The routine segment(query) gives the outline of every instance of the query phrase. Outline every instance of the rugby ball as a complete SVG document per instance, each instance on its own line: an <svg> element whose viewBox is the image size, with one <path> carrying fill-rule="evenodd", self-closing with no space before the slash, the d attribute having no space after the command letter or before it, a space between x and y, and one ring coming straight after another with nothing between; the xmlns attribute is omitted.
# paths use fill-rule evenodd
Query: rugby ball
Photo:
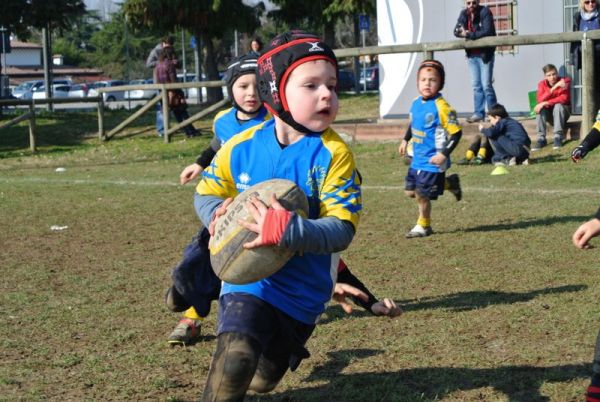
<svg viewBox="0 0 600 402"><path fill-rule="evenodd" d="M269 206L271 194L275 194L277 199L284 208L297 213L304 217L308 217L308 201L304 192L292 181L281 179L272 179L252 186L238 195L228 207L226 213L216 221L214 233L209 242L210 256L212 267L216 275L225 282L236 284L244 284L254 282L269 276L277 271L293 256L294 252L276 245L272 246L264 246L251 249L242 248L244 243L252 241L257 237L257 233L251 231L238 224L238 220L255 221L246 207L246 202L251 196L255 196Z"/></svg>

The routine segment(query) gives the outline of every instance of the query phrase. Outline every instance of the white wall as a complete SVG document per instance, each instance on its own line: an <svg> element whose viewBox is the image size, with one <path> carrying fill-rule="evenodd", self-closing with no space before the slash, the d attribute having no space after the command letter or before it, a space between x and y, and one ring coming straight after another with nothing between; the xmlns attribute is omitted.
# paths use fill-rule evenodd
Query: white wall
<svg viewBox="0 0 600 402"><path fill-rule="evenodd" d="M41 55L42 51L41 49L35 49L27 48L23 49L19 48L12 48L11 53L6 53L6 62L8 66L30 66L34 65L37 66L41 65L42 59Z"/></svg>
<svg viewBox="0 0 600 402"><path fill-rule="evenodd" d="M464 0L377 0L377 16L379 45L403 44L455 40L453 30L460 11L464 4ZM559 69L564 65L565 54L563 45L546 45L542 46L520 46L515 54L496 55L494 74L494 85L499 102L505 105L509 112L525 112L529 110L527 92L536 89L537 83L544 76L540 68L547 63L554 63ZM396 118L406 116L413 99L418 95L416 89L416 70L422 59L421 54L380 55L380 118ZM446 72L446 85L442 92L444 96L459 114L465 115L473 113L473 98L465 52L461 51L436 52L433 56L444 64ZM554 33L563 31L563 5L561 0L529 0L517 2L516 28L519 34Z"/></svg>

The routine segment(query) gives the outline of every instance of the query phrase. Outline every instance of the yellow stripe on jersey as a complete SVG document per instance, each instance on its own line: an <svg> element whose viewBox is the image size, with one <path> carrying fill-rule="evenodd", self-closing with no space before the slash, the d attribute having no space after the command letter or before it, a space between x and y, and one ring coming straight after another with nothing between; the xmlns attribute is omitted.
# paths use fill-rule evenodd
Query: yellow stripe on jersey
<svg viewBox="0 0 600 402"><path fill-rule="evenodd" d="M435 100L436 106L438 110L441 125L446 131L449 135L453 135L457 133L462 129L458 121L457 115L455 111L448 103L444 98L440 96Z"/></svg>
<svg viewBox="0 0 600 402"><path fill-rule="evenodd" d="M320 216L334 216L340 219L351 222L356 229L358 225L359 218L359 214L362 204L360 186L360 180L356 170L353 155L351 151L347 145L333 129L328 128L321 136L324 145L334 157L331 162L330 168L326 178L321 188L321 193L319 197L322 201L320 205Z"/></svg>

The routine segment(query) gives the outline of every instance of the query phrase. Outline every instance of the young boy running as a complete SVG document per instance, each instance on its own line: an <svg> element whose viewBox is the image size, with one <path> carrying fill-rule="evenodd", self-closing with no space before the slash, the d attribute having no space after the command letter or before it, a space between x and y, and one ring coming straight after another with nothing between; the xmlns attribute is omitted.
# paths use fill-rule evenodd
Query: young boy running
<svg viewBox="0 0 600 402"><path fill-rule="evenodd" d="M443 194L445 186L459 201L462 195L458 175L454 174L446 178L445 173L450 166L450 154L456 147L462 135L461 127L458 122L455 112L439 92L444 86L445 74L443 65L437 60L425 60L420 65L417 75L417 87L420 95L413 103L410 110L410 126L399 148L400 156L405 156L408 142L412 139L413 144L413 158L406 177L405 192L410 198L415 198L418 206L419 216L416 225L406 234L406 238L425 237L433 234L431 223L431 201L436 199Z"/></svg>
<svg viewBox="0 0 600 402"><path fill-rule="evenodd" d="M208 250L209 231L202 227L191 243L186 247L182 261L176 266L173 272L174 285L167 293L167 306L173 311L185 310L182 317L169 337L168 342L173 345L188 345L200 336L201 322L210 312L212 301L218 299L221 283L212 270ZM216 153L224 143L245 129L256 126L271 118L259 99L256 84L256 59L249 56L243 56L231 62L226 72L225 80L233 107L218 113L214 120L213 127L214 137L209 147L204 150L195 163L185 167L180 176L181 185L194 179L210 164ZM374 315L394 318L402 314L402 310L389 298L378 299L350 270L340 258L338 269L338 282L348 284L364 292L368 296L367 300L349 295L353 301Z"/></svg>
<svg viewBox="0 0 600 402"><path fill-rule="evenodd" d="M337 61L331 49L316 36L300 31L291 31L272 40L258 60L259 94L274 119L234 137L224 145L207 170L197 188L197 206L203 221L211 231L214 227L213 216L217 219L225 213L230 198L235 197L243 188L273 178L282 178L294 181L305 193L309 201L309 217L305 218L286 210L272 197L272 206L268 208L259 199L250 199L248 206L253 212L255 223L242 223L246 228L257 233L257 238L243 247L250 248L276 244L298 252L283 268L268 278L246 285L223 283L219 304L217 342L202 400L242 400L248 389L263 393L273 390L289 368L293 370L309 355L304 346L331 297L336 278L339 257L336 253L348 247L355 233L362 207L360 186L352 154L342 139L330 127L338 112L337 86Z"/></svg>

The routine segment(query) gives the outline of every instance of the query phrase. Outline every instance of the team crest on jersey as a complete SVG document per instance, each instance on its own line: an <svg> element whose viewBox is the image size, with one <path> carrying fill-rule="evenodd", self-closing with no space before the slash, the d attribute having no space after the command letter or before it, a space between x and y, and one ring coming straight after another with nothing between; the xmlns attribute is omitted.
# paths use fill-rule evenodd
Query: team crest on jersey
<svg viewBox="0 0 600 402"><path fill-rule="evenodd" d="M427 113L425 116L425 121L424 126L425 128L429 128L432 127L435 121L435 115L432 113Z"/></svg>
<svg viewBox="0 0 600 402"><path fill-rule="evenodd" d="M236 187L239 191L243 191L250 187L249 183L250 183L251 179L250 175L246 172L243 172L238 175L238 183L236 183Z"/></svg>
<svg viewBox="0 0 600 402"><path fill-rule="evenodd" d="M307 50L310 52L313 52L324 51L324 49L318 45L320 43L318 42L306 42L311 45L311 48Z"/></svg>
<svg viewBox="0 0 600 402"><path fill-rule="evenodd" d="M448 123L451 124L457 125L459 124L456 112L453 110L451 110L448 114Z"/></svg>

